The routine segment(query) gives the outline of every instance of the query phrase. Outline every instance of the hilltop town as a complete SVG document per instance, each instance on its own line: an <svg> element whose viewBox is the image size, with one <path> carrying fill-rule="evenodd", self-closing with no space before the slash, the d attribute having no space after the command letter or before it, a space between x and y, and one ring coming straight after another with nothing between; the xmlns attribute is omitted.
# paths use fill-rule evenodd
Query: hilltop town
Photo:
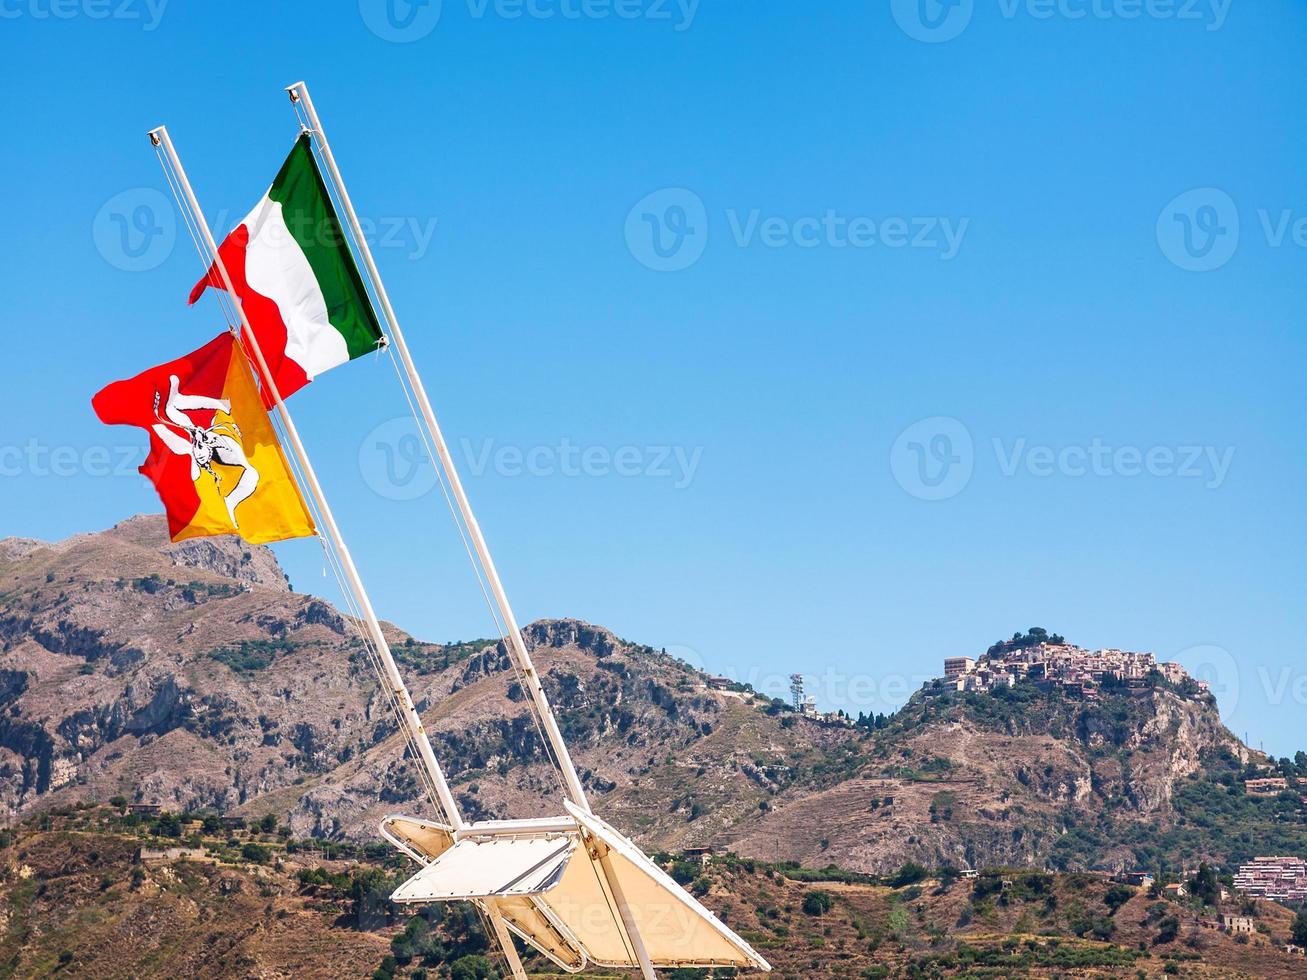
<svg viewBox="0 0 1307 980"><path fill-rule="evenodd" d="M1146 691L1164 682L1190 694L1209 694L1209 683L1191 677L1179 663L1158 661L1152 653L1128 651L1113 648L1090 650L1066 642L1064 638L1034 626L1026 634L1016 633L1012 639L996 643L977 659L969 657L952 657L944 659L944 677L927 684L928 688L966 692L987 692L1025 682L1031 682L1049 688L1057 687L1069 694L1088 700L1098 699L1104 690Z"/></svg>

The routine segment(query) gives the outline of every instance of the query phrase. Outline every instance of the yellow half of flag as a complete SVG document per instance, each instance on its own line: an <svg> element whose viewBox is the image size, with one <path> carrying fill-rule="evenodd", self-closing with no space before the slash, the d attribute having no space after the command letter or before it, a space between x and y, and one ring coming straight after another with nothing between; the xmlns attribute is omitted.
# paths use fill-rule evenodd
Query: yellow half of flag
<svg viewBox="0 0 1307 980"><path fill-rule="evenodd" d="M229 411L215 410L207 432L212 455L195 480L200 504L188 525L175 539L235 532L250 543L262 543L316 534L314 525L260 397L249 364L240 346L233 343L221 397L231 405ZM201 458L207 450L200 448Z"/></svg>

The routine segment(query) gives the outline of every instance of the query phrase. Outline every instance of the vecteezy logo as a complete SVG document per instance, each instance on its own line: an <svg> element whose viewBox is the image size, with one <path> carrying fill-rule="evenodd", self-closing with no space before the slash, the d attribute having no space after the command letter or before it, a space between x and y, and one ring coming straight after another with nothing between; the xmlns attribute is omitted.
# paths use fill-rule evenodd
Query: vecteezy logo
<svg viewBox="0 0 1307 980"><path fill-rule="evenodd" d="M1210 693L1215 697L1222 720L1228 722L1237 710L1240 694L1240 674L1237 662L1228 650L1216 645L1200 645L1188 648L1177 654L1175 658L1195 680L1206 682Z"/></svg>
<svg viewBox="0 0 1307 980"><path fill-rule="evenodd" d="M359 0L360 15L370 31L382 40L397 43L410 43L423 39L433 31L439 22L442 10L442 0Z"/></svg>
<svg viewBox="0 0 1307 980"><path fill-rule="evenodd" d="M385 422L373 429L364 439L359 451L358 461L360 470L366 484L381 497L392 500L412 500L424 496L436 485L437 474L411 416L403 416Z"/></svg>
<svg viewBox="0 0 1307 980"><path fill-rule="evenodd" d="M1188 271L1203 272L1215 270L1226 264L1234 254L1239 242L1240 224L1237 206L1228 194L1218 188L1198 188L1177 196L1161 211L1156 228L1157 241L1164 255L1175 265Z"/></svg>
<svg viewBox="0 0 1307 980"><path fill-rule="evenodd" d="M117 268L132 272L148 271L161 265L171 253L176 240L176 215L169 199L157 189L141 187L124 191L105 202L93 219L92 234L96 247L104 259Z"/></svg>
<svg viewBox="0 0 1307 980"><path fill-rule="evenodd" d="M707 246L708 223L705 205L698 195L684 188L666 188L645 196L630 209L625 224L625 237L628 249L637 261L654 271L667 272L683 270L697 262Z"/></svg>
<svg viewBox="0 0 1307 980"><path fill-rule="evenodd" d="M954 39L964 31L971 21L974 8L974 0L891 0L891 9L894 19L905 34L916 40L928 43L939 43Z"/></svg>
<svg viewBox="0 0 1307 980"><path fill-rule="evenodd" d="M906 492L919 499L933 501L951 498L961 492L969 482L974 468L974 446L970 433L959 420L947 417L932 417L918 421L901 432L890 451L890 466L895 479Z"/></svg>

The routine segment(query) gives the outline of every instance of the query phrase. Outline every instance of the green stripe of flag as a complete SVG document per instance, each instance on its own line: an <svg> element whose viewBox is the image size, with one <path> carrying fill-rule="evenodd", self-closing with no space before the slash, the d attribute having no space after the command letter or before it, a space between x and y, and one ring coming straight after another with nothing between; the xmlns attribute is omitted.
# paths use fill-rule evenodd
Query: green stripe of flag
<svg viewBox="0 0 1307 980"><path fill-rule="evenodd" d="M364 287L362 277L350 250L313 154L310 135L306 132L300 136L269 190L268 198L281 204L285 224L307 259L324 297L330 324L344 336L351 360L376 349L383 335L380 325Z"/></svg>

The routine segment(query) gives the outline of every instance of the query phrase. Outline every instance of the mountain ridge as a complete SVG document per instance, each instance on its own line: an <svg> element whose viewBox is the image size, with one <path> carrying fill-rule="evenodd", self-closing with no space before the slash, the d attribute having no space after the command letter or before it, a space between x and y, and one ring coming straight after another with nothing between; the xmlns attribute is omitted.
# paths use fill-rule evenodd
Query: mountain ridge
<svg viewBox="0 0 1307 980"><path fill-rule="evenodd" d="M706 675L663 653L575 619L529 623L524 632L584 781L608 819L653 850L707 845L758 858L883 873L911 860L931 866L1124 867L1212 860L1228 867L1261 841L1307 857L1307 808L1243 796L1241 776L1270 761L1243 746L1221 723L1213 701L1161 686L1086 702L1024 684L992 692L921 690L878 728L803 716L746 688L717 690ZM227 538L169 544L160 517L136 517L100 532L51 543L9 538L0 541L0 811L12 818L59 804L121 795L170 808L280 817L296 835L372 840L380 817L392 811L429 812L349 618L318 597L293 592L270 550ZM560 792L502 642L426 643L389 624L383 625L466 817L536 816L555 811Z"/></svg>

